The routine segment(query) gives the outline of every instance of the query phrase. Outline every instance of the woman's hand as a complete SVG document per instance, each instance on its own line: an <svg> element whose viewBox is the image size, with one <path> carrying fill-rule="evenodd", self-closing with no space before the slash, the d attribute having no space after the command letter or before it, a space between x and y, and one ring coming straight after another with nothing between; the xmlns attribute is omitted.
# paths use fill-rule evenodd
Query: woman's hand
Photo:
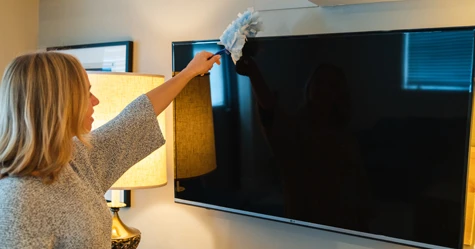
<svg viewBox="0 0 475 249"><path fill-rule="evenodd" d="M193 77L199 75L203 75L212 69L212 68L215 63L219 65L220 65L220 60L221 56L219 55L214 55L209 52L203 51L199 53L195 55L195 56L189 63L183 71L187 71L191 73Z"/></svg>
<svg viewBox="0 0 475 249"><path fill-rule="evenodd" d="M186 85L191 79L198 75L201 75L206 73L213 67L214 63L220 64L220 55L213 56L213 54L208 52L200 52L190 61L186 68L163 84L156 88L148 92L147 95L151 102L153 106L156 115L158 115L167 107Z"/></svg>

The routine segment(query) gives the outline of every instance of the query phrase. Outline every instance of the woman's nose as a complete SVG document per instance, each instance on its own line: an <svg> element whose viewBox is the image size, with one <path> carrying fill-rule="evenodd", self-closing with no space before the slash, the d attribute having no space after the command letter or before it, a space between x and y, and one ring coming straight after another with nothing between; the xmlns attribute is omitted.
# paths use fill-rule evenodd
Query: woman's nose
<svg viewBox="0 0 475 249"><path fill-rule="evenodd" d="M93 106L95 106L99 104L100 102L98 98L94 95L93 96L93 101L92 99Z"/></svg>

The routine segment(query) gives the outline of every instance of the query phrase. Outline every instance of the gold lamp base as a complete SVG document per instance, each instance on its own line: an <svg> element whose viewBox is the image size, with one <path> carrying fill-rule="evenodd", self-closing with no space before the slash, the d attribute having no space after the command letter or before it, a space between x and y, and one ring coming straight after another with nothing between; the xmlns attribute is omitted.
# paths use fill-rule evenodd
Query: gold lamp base
<svg viewBox="0 0 475 249"><path fill-rule="evenodd" d="M118 214L120 207L109 207L113 215L112 220L112 249L136 249L140 243L141 235L140 231L137 228L129 227L122 222Z"/></svg>

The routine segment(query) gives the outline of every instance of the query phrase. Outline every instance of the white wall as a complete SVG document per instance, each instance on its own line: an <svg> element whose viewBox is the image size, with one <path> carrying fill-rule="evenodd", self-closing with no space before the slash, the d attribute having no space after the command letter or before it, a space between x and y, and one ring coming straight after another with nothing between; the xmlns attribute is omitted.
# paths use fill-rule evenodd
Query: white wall
<svg viewBox="0 0 475 249"><path fill-rule="evenodd" d="M22 53L36 50L38 39L39 0L0 0L0 74L2 74L5 68L14 57Z"/></svg>
<svg viewBox="0 0 475 249"><path fill-rule="evenodd" d="M186 0L83 0L79 1L63 0L40 0L40 23L39 48L54 46L124 40L130 39L135 42L134 69L138 72L163 74L169 79L171 75L171 41L216 39L237 15L255 2L251 0L202 0L198 1ZM133 191L133 208L121 210L122 219L128 224L138 228L142 231L141 249L163 248L168 249L196 248L200 249L277 248L322 248L326 249L369 248L373 249L408 248L387 243L364 239L248 217L177 204L173 200L173 186L170 184L163 188ZM260 35L267 36L331 32L417 28L448 26L462 26L475 25L475 0L408 0L405 2L324 8L312 8L269 11L261 12L266 30ZM171 112L170 107L167 111L167 149L169 182L173 182Z"/></svg>

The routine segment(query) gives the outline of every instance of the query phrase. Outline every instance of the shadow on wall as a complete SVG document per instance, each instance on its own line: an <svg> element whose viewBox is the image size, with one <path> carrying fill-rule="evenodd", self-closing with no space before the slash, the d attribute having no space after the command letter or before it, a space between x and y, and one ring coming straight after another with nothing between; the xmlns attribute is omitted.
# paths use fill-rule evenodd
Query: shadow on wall
<svg viewBox="0 0 475 249"><path fill-rule="evenodd" d="M215 211L210 211L215 220L219 221L218 227L225 227L230 229L218 229L215 234L214 241L215 248L240 249L244 248L253 249L287 249L291 248L310 249L320 248L329 249L353 249L357 248L366 249L394 249L396 245L389 243L366 239L361 239L355 236L346 235L310 228L268 220ZM403 246L397 245L397 249L414 249L413 247ZM222 233L229 231L239 231L239 233L227 234Z"/></svg>

